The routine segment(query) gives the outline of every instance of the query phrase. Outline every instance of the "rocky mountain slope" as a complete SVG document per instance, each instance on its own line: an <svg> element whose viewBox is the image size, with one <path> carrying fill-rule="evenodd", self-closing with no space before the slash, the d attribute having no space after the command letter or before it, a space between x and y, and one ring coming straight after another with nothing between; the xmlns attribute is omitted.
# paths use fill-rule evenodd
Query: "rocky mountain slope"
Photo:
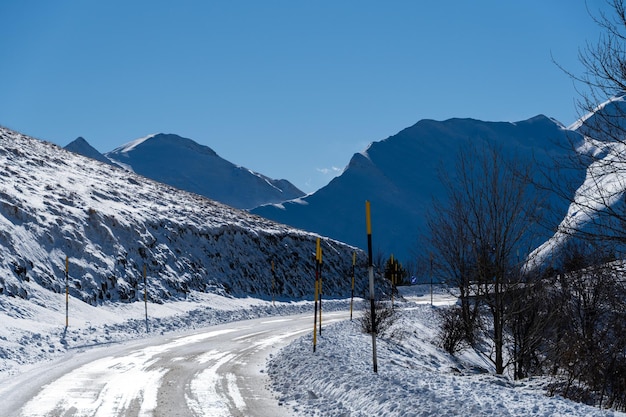
<svg viewBox="0 0 626 417"><path fill-rule="evenodd" d="M58 293L65 292L65 261L68 256L69 284L71 296L93 305L109 301L130 301L140 300L144 265L147 272L150 300L157 302L184 298L189 291L214 292L234 296L254 296L269 297L272 292L282 297L310 297L312 293L316 235L276 223L191 193L182 191L64 150L56 146L0 127L0 248L0 295L28 299L32 286ZM351 267L353 247L324 237L323 242L326 293L330 295L350 294L347 273ZM276 283L272 291L271 261L276 264ZM364 254L358 250L359 264L364 272Z"/></svg>

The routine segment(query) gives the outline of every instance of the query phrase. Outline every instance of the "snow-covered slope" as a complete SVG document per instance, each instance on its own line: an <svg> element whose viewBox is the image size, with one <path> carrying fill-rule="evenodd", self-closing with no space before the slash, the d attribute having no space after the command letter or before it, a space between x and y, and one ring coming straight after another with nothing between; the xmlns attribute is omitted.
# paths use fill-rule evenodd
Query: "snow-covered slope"
<svg viewBox="0 0 626 417"><path fill-rule="evenodd" d="M172 134L157 134L135 140L105 154L106 157L134 172L175 187L202 195L237 208L250 209L263 204L280 202L303 196L303 192L286 180L275 180L225 160L209 147L201 145L192 140Z"/></svg>
<svg viewBox="0 0 626 417"><path fill-rule="evenodd" d="M402 309L396 310L394 325L377 339L378 373L372 371L371 336L360 332L360 323L347 321L333 325L319 337L316 354L310 354L311 335L305 335L270 359L268 372L280 401L302 416L399 417L429 417L433 416L466 417L625 417L626 413L598 409L588 405L573 402L558 396L548 397L546 387L552 381L548 378L531 378L515 381L504 376L496 376L483 357L469 350L459 357L450 356L438 346L440 308L436 305L440 294L435 294L435 306L430 306L427 288L424 296L408 296L406 302L397 302Z"/></svg>
<svg viewBox="0 0 626 417"><path fill-rule="evenodd" d="M586 165L586 175L572 197L572 201L555 234L535 251L537 260L549 258L553 252L557 251L574 236L583 231L590 231L594 228L606 226L610 220L605 214L610 210L617 212L623 208L624 195L626 191L626 128L626 95L611 98L570 126L573 131L579 133L579 140L573 143L580 157L579 161Z"/></svg>
<svg viewBox="0 0 626 417"><path fill-rule="evenodd" d="M0 128L0 232L0 298L9 296L30 299L31 290L40 288L57 293L65 292L65 258L69 257L70 295L92 305L108 301L139 301L144 264L147 271L150 300L158 302L172 298L184 298L189 291L216 292L238 296L256 295L268 297L272 291L271 260L276 264L276 294L285 297L301 297L310 295L316 236L250 214L75 154L9 130ZM350 268L353 248L333 240L323 238L327 293L333 295L348 294L350 289L344 273Z"/></svg>
<svg viewBox="0 0 626 417"><path fill-rule="evenodd" d="M433 197L442 198L438 173L453 166L457 153L471 145L479 149L485 143L495 144L508 154L514 155L528 163L546 163L566 149L569 142L568 135L576 135L552 119L541 115L518 123L488 122L470 119L452 119L444 121L423 120L391 137L371 144L365 152L355 154L341 176L334 179L325 187L306 197L278 205L266 205L253 210L256 214L303 229L314 231L363 248L367 243L364 237L365 223L353 221L363 216L365 199L371 201L372 219L372 235L375 248L386 254L393 253L402 261L411 259L418 247L417 241L419 232L424 230L425 224L424 214L432 207Z"/></svg>

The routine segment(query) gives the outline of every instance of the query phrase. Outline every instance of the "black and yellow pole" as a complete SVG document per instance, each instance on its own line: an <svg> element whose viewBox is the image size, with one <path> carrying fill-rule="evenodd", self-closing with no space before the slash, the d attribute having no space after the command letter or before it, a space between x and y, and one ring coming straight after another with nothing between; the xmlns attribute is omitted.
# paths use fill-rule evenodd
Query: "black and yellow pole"
<svg viewBox="0 0 626 417"><path fill-rule="evenodd" d="M371 318L373 365L373 371L377 374L377 364L376 341L376 322L375 305L374 282L373 261L372 252L372 240L371 217L370 201L366 201L366 224L367 232L368 254L368 269L370 293L370 309Z"/></svg>
<svg viewBox="0 0 626 417"><path fill-rule="evenodd" d="M316 350L317 336L317 315L318 303L319 281L319 266L320 242L320 238L317 238L316 245L315 271L315 284L314 307L314 318L313 341L313 352L317 351Z"/></svg>
<svg viewBox="0 0 626 417"><path fill-rule="evenodd" d="M148 308L147 303L148 297L147 276L146 266L144 263L143 267L143 271L144 291L144 298L145 312L146 332L149 333L148 314Z"/></svg>
<svg viewBox="0 0 626 417"><path fill-rule="evenodd" d="M321 336L322 330L322 305L323 285L322 262L322 249L320 245L319 250L318 264L319 272L319 292L318 290L319 296L319 333Z"/></svg>
<svg viewBox="0 0 626 417"><path fill-rule="evenodd" d="M65 327L67 328L69 324L69 260L68 256L66 256L65 263L65 270L66 296L66 320Z"/></svg>
<svg viewBox="0 0 626 417"><path fill-rule="evenodd" d="M354 296L355 276L355 271L356 255L356 251L353 252L352 261L352 269L351 288L351 292L350 313L350 319L352 322L353 314L353 302Z"/></svg>

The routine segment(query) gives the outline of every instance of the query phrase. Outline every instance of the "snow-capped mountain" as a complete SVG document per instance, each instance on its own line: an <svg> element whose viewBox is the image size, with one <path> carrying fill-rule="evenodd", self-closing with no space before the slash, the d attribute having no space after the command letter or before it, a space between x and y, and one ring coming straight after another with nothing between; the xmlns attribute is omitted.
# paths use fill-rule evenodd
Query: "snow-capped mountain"
<svg viewBox="0 0 626 417"><path fill-rule="evenodd" d="M189 291L214 292L236 296L254 295L267 297L273 292L279 296L298 298L311 295L316 235L291 228L125 171L64 150L56 146L6 129L0 128L0 232L0 299L7 296L29 299L33 289L60 293L65 291L65 261L68 257L70 295L94 306L107 301L133 301L139 299L143 267L148 277L150 300L159 302L171 298L184 298ZM349 282L343 279L351 266L353 248L333 240L323 238L325 286L328 294L349 294ZM272 291L271 261L276 264L276 280ZM362 262L364 255L359 250L359 258Z"/></svg>
<svg viewBox="0 0 626 417"><path fill-rule="evenodd" d="M425 213L432 208L433 197L442 198L438 173L453 166L457 153L470 145L495 144L508 154L517 156L526 162L548 164L554 156L565 151L572 135L577 135L552 119L541 115L517 123L487 122L470 119L452 119L444 121L423 120L382 141L372 143L364 152L355 154L342 174L320 190L303 198L275 205L267 205L251 210L255 214L303 229L323 234L362 248L367 244L364 221L353 221L363 217L365 200L371 201L372 221L372 238L375 249L386 254L393 253L397 258L405 261L411 259L418 247L418 236L425 226Z"/></svg>
<svg viewBox="0 0 626 417"><path fill-rule="evenodd" d="M122 166L139 174L184 190L205 196L236 208L250 209L263 204L276 203L303 196L303 192L286 180L275 180L232 163L222 158L213 150L192 140L172 134L157 134L135 140L104 154L109 159Z"/></svg>

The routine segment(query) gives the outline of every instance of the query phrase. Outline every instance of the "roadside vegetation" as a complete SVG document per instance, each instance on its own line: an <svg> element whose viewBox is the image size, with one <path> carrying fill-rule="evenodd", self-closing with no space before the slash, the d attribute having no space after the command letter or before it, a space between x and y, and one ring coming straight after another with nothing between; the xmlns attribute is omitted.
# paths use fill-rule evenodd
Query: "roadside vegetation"
<svg viewBox="0 0 626 417"><path fill-rule="evenodd" d="M604 112L598 105L626 93L626 8L623 0L609 0L613 13L591 17L606 31L596 44L589 44L579 54L586 71L583 75L570 74L583 92L579 104L582 115L594 113L578 131L585 136L585 144L571 142L571 158L567 161L555 161L553 170L586 172L583 182L560 181L553 175L549 186L538 186L528 161L520 161L494 147L465 150L458 158L456 165L441 176L447 199L445 203L435 203L428 219L428 229L420 250L437 281L444 283L459 297L457 305L441 310L440 346L454 356L470 348L489 359L496 373L520 380L535 376L550 377L549 393L600 407L626 410L626 276L625 272L626 224L626 205L624 201L626 170L626 105L619 103ZM565 199L570 208L585 214L585 221L563 221L551 232L560 237L544 244L541 251L537 250L537 236L546 233L548 207L547 200L556 196Z"/></svg>

